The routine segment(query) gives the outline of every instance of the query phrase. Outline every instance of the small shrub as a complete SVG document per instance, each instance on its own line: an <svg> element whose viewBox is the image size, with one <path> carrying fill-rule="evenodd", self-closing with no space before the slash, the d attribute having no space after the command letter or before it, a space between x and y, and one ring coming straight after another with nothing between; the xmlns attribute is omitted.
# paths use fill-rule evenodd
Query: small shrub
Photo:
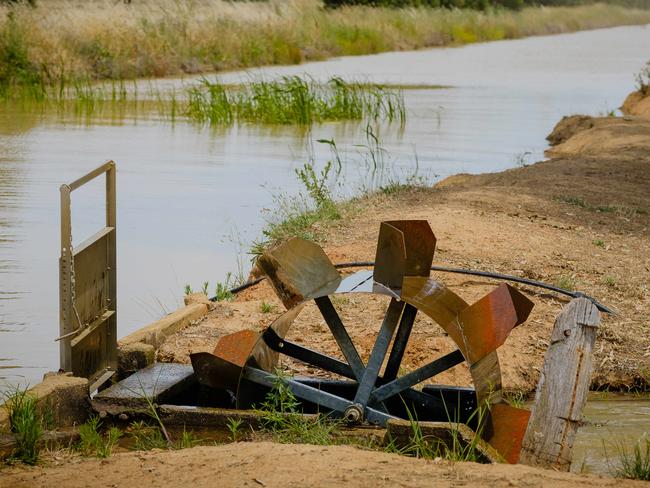
<svg viewBox="0 0 650 488"><path fill-rule="evenodd" d="M612 276L606 276L603 278L603 282L607 287L611 288L615 288L617 284L616 281L616 279Z"/></svg>
<svg viewBox="0 0 650 488"><path fill-rule="evenodd" d="M622 447L619 449L621 466L616 472L617 477L641 480L650 481L650 438L645 437L639 440L630 453Z"/></svg>
<svg viewBox="0 0 650 488"><path fill-rule="evenodd" d="M122 436L122 431L116 427L112 427L104 434L101 433L101 422L98 416L93 416L86 423L82 424L79 428L80 439L78 448L81 453L86 456L94 456L100 458L106 458L110 456L114 447Z"/></svg>
<svg viewBox="0 0 650 488"><path fill-rule="evenodd" d="M650 94L650 61L648 61L643 69L635 76L636 82L636 87L642 94L646 95Z"/></svg>
<svg viewBox="0 0 650 488"><path fill-rule="evenodd" d="M603 240L599 239L596 239L592 241L592 244L598 247L603 248L605 247L605 243Z"/></svg>
<svg viewBox="0 0 650 488"><path fill-rule="evenodd" d="M191 448L201 442L191 431L187 431L184 429L182 434L181 439L177 447L178 449L182 449Z"/></svg>
<svg viewBox="0 0 650 488"><path fill-rule="evenodd" d="M240 428L242 424L242 419L228 418L226 425L230 433L232 442L237 442L240 438Z"/></svg>
<svg viewBox="0 0 650 488"><path fill-rule="evenodd" d="M340 423L322 414L310 417L303 416L298 410L299 404L286 382L286 376L280 371L276 369L276 376L272 390L267 394L265 402L261 406L260 411L262 418L263 430L272 435L277 442L286 443L304 443L322 445L331 445L334 441L334 435L339 431Z"/></svg>
<svg viewBox="0 0 650 488"><path fill-rule="evenodd" d="M271 313L275 308L276 307L272 304L262 301L261 306L261 312L264 313Z"/></svg>
<svg viewBox="0 0 650 488"><path fill-rule="evenodd" d="M517 408L523 408L526 398L523 392L519 391L513 392L507 392L503 395L506 401L510 406Z"/></svg>
<svg viewBox="0 0 650 488"><path fill-rule="evenodd" d="M13 390L3 395L5 400L3 407L7 410L9 420L10 430L15 436L18 447L11 456L29 465L34 465L38 460L42 444L43 430L42 417L38 410L36 397L28 393L27 390L17 387Z"/></svg>
<svg viewBox="0 0 650 488"><path fill-rule="evenodd" d="M215 290L215 297L217 301L230 301L234 299L234 295L230 290L232 287L232 273L228 272L226 278L224 282L217 282Z"/></svg>
<svg viewBox="0 0 650 488"><path fill-rule="evenodd" d="M130 435L134 442L134 446L135 450L166 449L169 445L162 432L158 426L152 426L143 421L133 421L130 426Z"/></svg>
<svg viewBox="0 0 650 488"><path fill-rule="evenodd" d="M566 290L571 291L575 290L576 286L575 280L573 276L569 275L560 275L555 282L555 286L562 289Z"/></svg>

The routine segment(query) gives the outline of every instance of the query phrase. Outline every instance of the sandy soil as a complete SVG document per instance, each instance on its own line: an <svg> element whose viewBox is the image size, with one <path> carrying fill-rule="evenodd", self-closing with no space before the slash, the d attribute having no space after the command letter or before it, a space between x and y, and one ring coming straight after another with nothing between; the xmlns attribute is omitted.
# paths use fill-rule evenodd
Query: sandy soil
<svg viewBox="0 0 650 488"><path fill-rule="evenodd" d="M552 160L500 173L475 176L456 175L431 188L390 195L378 195L361 202L350 219L333 228L327 229L321 243L333 262L373 260L380 221L392 219L427 219L438 238L434 264L497 271L572 286L591 295L617 311L615 316L604 315L598 337L592 388L648 386L650 379L650 231L650 123L636 119L608 118L600 119L580 118L575 125L563 120L552 138L557 145L549 151ZM161 360L188 362L190 352L211 351L221 335L245 328L262 330L283 308L268 285L263 283L240 294L234 303L220 303L207 319L171 337L158 353ZM536 304L528 322L515 329L504 346L499 349L505 389L534 390L554 319L567 300L531 287L520 287ZM363 356L368 355L388 302L383 298L347 294L333 301ZM438 326L419 316L405 359L403 371L409 371L456 347ZM340 358L337 347L314 306L302 312L288 338ZM433 273L471 303L495 287L494 281L457 275ZM468 370L462 365L434 379L436 383L470 385ZM288 361L284 365L296 372L318 373ZM274 304L273 313L261 313L262 301ZM634 142L618 144L633 132ZM594 154L589 148L598 143L603 150Z"/></svg>
<svg viewBox="0 0 650 488"><path fill-rule="evenodd" d="M335 487L344 486L367 487L415 487L430 486L451 487L474 486L517 487L552 486L558 488L581 486L588 487L618 486L627 488L647 486L648 483L561 473L518 465L486 465L424 460L342 446L285 445L263 442L259 443L240 443L208 447L199 447L178 451L158 451L118 454L104 460L92 459L84 460L77 458L73 462L53 459L51 466L31 468L21 467L0 470L0 486L9 488L62 486L71 487L105 487L116 488L137 486L190 486L194 488L209 487Z"/></svg>

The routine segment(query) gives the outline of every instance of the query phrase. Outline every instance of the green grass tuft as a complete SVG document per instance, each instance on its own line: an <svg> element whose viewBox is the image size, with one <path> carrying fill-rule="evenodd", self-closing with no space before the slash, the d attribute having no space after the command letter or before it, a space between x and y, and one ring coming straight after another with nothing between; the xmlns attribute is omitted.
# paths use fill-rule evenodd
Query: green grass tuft
<svg viewBox="0 0 650 488"><path fill-rule="evenodd" d="M650 481L650 438L645 437L639 440L633 449L631 453L621 447L619 450L621 466L616 472L616 476L626 478L639 480Z"/></svg>
<svg viewBox="0 0 650 488"><path fill-rule="evenodd" d="M34 465L38 461L40 452L42 446L43 430L43 419L38 409L36 397L28 393L26 389L18 387L3 394L5 402L3 406L8 412L10 430L15 436L18 447L12 454L12 457L30 465Z"/></svg>
<svg viewBox="0 0 650 488"><path fill-rule="evenodd" d="M275 307L274 305L264 301L262 301L260 308L262 313L270 313L274 311Z"/></svg>
<svg viewBox="0 0 650 488"><path fill-rule="evenodd" d="M166 449L170 446L158 425L151 425L143 421L133 421L129 427L130 435L134 442L134 450Z"/></svg>
<svg viewBox="0 0 650 488"><path fill-rule="evenodd" d="M574 291L576 288L576 284L575 277L570 275L560 275L556 280L554 284L558 287L570 291Z"/></svg>
<svg viewBox="0 0 650 488"><path fill-rule="evenodd" d="M78 445L78 449L84 456L94 456L100 458L106 458L111 456L114 447L122 436L122 431L116 427L112 427L104 434L101 433L101 422L98 416L93 416L85 423L79 427L80 440Z"/></svg>
<svg viewBox="0 0 650 488"><path fill-rule="evenodd" d="M320 445L330 445L336 442L334 437L339 431L341 424L325 415L305 416L299 411L299 403L286 383L286 375L277 369L273 387L266 397L265 401L260 408L262 419L263 431L273 437L276 442L287 443L304 443Z"/></svg>

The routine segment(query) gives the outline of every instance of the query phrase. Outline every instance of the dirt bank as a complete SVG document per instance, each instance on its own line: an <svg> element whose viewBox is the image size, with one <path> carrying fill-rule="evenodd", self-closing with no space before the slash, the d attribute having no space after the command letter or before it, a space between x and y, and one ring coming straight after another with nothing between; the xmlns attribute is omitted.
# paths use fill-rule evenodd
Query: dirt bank
<svg viewBox="0 0 650 488"><path fill-rule="evenodd" d="M73 465L54 460L51 467L0 469L0 486L13 488L62 486L71 487L129 487L137 483L141 486L243 487L335 487L344 486L367 487L478 486L521 487L552 486L560 488L578 486L591 487L617 486L624 487L647 486L646 483L561 473L522 466L437 462L341 446L282 445L264 442L260 443L240 443L209 447L199 447L178 451L160 451L120 454L104 460L77 460Z"/></svg>
<svg viewBox="0 0 650 488"><path fill-rule="evenodd" d="M499 173L474 176L456 175L431 188L413 190L390 195L378 195L362 200L351 218L326 231L321 242L333 262L373 260L380 221L392 219L427 219L439 240L433 264L475 268L519 275L584 291L616 310L616 316L604 316L597 343L592 388L620 388L647 387L650 382L649 304L650 292L650 121L615 118L563 120L553 138L557 145L549 151L551 160ZM190 352L213 350L219 336L242 328L263 329L282 308L269 286L264 283L239 295L234 303L220 303L207 319L170 338L160 351L159 359L188 362ZM567 300L534 288L520 287L536 304L528 321L514 331L500 351L505 389L534 390L554 319ZM367 358L387 303L383 298L349 295L334 302L363 356ZM456 348L442 330L425 318L419 317L404 362L406 372ZM307 307L290 332L289 338L339 357L338 349L316 309ZM491 280L438 273L438 277L471 303L496 286ZM460 366L434 379L438 383L470 385L467 368ZM314 371L289 362L286 368L302 373ZM274 304L272 313L262 313L262 301Z"/></svg>

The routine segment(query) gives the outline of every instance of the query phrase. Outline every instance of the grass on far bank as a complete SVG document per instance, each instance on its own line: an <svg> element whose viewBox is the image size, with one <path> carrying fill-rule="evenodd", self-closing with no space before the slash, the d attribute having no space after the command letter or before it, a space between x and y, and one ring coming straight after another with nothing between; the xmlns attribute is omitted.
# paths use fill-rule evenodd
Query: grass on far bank
<svg viewBox="0 0 650 488"><path fill-rule="evenodd" d="M39 2L32 8L25 2L1 4L0 9L0 88L5 91L12 86L56 86L62 79L68 84L79 80L128 79L202 73L266 65L291 64L343 55L354 55L515 38L629 24L650 23L650 11L601 4L570 7L528 7L518 11L491 8L485 11L417 7L401 9L359 6L325 9L318 0L271 0L267 2L227 2L219 0L139 0L135 2L50 0Z"/></svg>

